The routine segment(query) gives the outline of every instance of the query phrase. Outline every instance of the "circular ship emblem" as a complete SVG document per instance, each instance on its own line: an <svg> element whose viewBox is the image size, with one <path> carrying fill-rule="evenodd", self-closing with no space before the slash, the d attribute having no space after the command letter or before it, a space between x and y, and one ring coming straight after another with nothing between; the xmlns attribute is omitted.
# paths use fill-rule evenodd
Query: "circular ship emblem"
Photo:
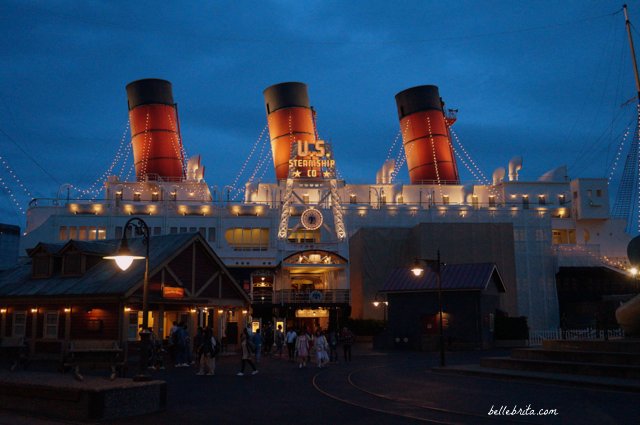
<svg viewBox="0 0 640 425"><path fill-rule="evenodd" d="M310 208L302 212L301 219L301 223L306 229L311 230L316 230L321 226L323 222L323 218L322 214L318 209Z"/></svg>

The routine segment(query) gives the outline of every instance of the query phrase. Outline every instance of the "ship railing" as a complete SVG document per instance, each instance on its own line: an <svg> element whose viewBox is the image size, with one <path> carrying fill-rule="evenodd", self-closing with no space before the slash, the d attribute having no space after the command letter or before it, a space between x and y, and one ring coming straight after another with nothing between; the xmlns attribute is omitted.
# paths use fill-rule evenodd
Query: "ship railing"
<svg viewBox="0 0 640 425"><path fill-rule="evenodd" d="M333 290L281 290L273 292L273 304L344 304L350 302L350 291L347 289L335 289ZM254 300L254 302L260 302L258 299L258 301Z"/></svg>
<svg viewBox="0 0 640 425"><path fill-rule="evenodd" d="M546 330L530 330L528 344L530 346L538 346L542 345L543 340L594 340L605 339L624 338L625 334L623 330L619 328L611 329L597 328L587 327L589 328L575 329L561 328Z"/></svg>

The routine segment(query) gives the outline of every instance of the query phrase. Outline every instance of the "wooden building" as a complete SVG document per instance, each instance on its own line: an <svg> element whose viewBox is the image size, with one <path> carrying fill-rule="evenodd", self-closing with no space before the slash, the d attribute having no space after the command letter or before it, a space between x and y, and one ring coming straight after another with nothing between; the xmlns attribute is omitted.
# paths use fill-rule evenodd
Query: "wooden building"
<svg viewBox="0 0 640 425"><path fill-rule="evenodd" d="M33 355L60 354L68 341L84 339L118 341L123 347L139 339L139 327L142 322L142 302L145 261L136 261L127 271L121 271L113 261L102 258L117 251L119 240L78 241L71 240L61 244L41 243L28 251L28 258L16 267L0 272L0 337L24 337ZM249 315L250 301L248 295L231 276L221 260L199 233L185 233L150 237L149 250L149 324L156 336L167 338L173 322L185 322L192 336L197 326L211 326L217 337L225 337L228 344L237 344L240 329L245 325ZM144 256L145 249L142 238L133 238L128 240L131 251Z"/></svg>

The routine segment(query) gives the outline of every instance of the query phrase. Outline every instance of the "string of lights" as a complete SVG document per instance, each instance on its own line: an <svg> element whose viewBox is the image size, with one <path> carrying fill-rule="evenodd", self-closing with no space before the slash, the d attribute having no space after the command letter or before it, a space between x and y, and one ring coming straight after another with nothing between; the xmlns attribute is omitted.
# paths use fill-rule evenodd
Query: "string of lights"
<svg viewBox="0 0 640 425"><path fill-rule="evenodd" d="M245 170L247 166L254 154L258 146L259 146L268 127L268 125L265 125L252 147L249 154L246 158L239 171L233 181L231 185L229 185L232 191L238 190L237 185Z"/></svg>
<svg viewBox="0 0 640 425"><path fill-rule="evenodd" d="M432 152L434 163L434 168L436 173L436 177L438 184L438 188L442 198L443 194L441 182L439 171L439 168L436 154L435 143L432 130L431 123L429 115L427 115L427 126L430 140L431 144Z"/></svg>
<svg viewBox="0 0 640 425"><path fill-rule="evenodd" d="M610 171L608 178L608 182L610 185L615 174L626 143L628 137L631 132L631 126L627 126L624 132L620 142L613 162L612 163Z"/></svg>
<svg viewBox="0 0 640 425"><path fill-rule="evenodd" d="M172 118L170 113L168 111L167 115L171 128L173 132L174 136L172 140L172 146L177 157L181 158L182 165L182 169L183 177L187 172L187 162L184 160L188 158L186 152L186 151L178 133L177 127Z"/></svg>
<svg viewBox="0 0 640 425"><path fill-rule="evenodd" d="M17 199L15 195L9 186L4 180L1 176L0 179L0 186L5 190L8 195L10 199L18 210L19 210L20 214L25 215L26 213Z"/></svg>
<svg viewBox="0 0 640 425"><path fill-rule="evenodd" d="M10 176L11 176L14 181L22 190L29 198L33 198L30 192L19 178L18 176L13 169L5 159L4 157L0 156L0 160L5 169L9 175Z"/></svg>
<svg viewBox="0 0 640 425"><path fill-rule="evenodd" d="M469 167L467 167L470 173L473 175L475 179L479 181L483 184L489 185L491 182L486 176L473 159L470 155L454 130L448 126L450 134L454 136L455 143L459 148L467 159L473 168L473 170ZM462 156L455 147L450 140L450 145L458 157L463 161Z"/></svg>
<svg viewBox="0 0 640 425"><path fill-rule="evenodd" d="M115 155L110 165L88 188L84 189L73 185L68 185L79 193L82 198L88 195L92 195L94 197L98 196L102 188L102 183L111 175L115 167L122 162L122 158L128 157L129 150L126 141L129 128L129 122L127 121Z"/></svg>
<svg viewBox="0 0 640 425"><path fill-rule="evenodd" d="M407 157L404 148L404 144L400 144L395 160L394 170L391 174L390 178L390 182L393 183L400 170L406 161ZM408 119L405 123L404 129L402 129L402 139L404 140L408 130L410 122ZM411 153L413 148L413 144L409 144L408 153Z"/></svg>

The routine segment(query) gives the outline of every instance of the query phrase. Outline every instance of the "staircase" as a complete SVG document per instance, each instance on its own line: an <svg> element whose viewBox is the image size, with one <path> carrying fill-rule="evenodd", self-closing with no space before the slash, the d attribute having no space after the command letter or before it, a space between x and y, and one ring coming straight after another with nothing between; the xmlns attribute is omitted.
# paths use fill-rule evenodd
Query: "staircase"
<svg viewBox="0 0 640 425"><path fill-rule="evenodd" d="M593 387L622 391L640 392L640 339L622 339L618 340L543 340L541 348L524 348L512 350L510 357L490 357L482 358L479 365L456 365L443 368L435 368L434 372L446 374L459 374L513 380L526 380L564 385Z"/></svg>
<svg viewBox="0 0 640 425"><path fill-rule="evenodd" d="M553 340L544 340L542 348L520 349L513 350L510 357L490 357L481 359L480 365L484 367L502 369L581 375L635 379L640 379L640 340L620 340L610 341L588 340L577 341Z"/></svg>

